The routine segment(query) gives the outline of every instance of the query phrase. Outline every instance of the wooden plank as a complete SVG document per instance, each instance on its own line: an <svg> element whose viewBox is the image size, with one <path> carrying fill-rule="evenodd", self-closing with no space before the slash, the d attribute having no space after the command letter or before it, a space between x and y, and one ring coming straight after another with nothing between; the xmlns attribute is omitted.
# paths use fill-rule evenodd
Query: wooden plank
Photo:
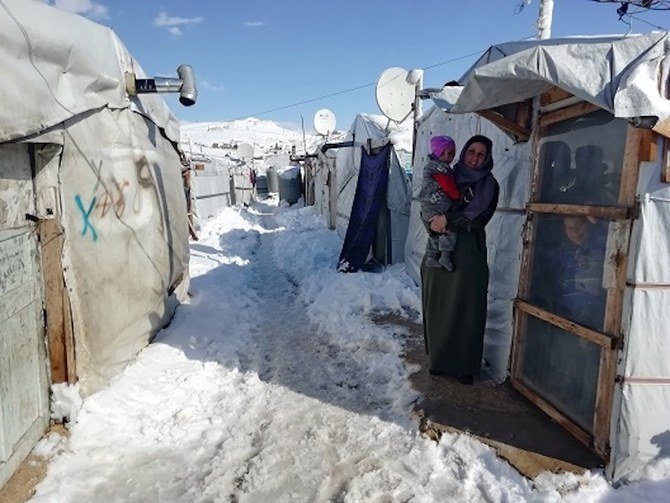
<svg viewBox="0 0 670 503"><path fill-rule="evenodd" d="M670 118L660 122L653 126L652 131L653 131L666 138L670 138Z"/></svg>
<svg viewBox="0 0 670 503"><path fill-rule="evenodd" d="M44 290L46 317L46 335L49 347L49 351L52 383L59 383L68 382L68 363L66 343L66 334L64 310L65 301L64 294L65 289L61 259L63 243L63 231L59 221L55 218L40 220L38 226L41 245L42 266L44 279Z"/></svg>
<svg viewBox="0 0 670 503"><path fill-rule="evenodd" d="M641 132L640 161L649 162L655 162L657 157L657 143L660 137L653 130L643 129Z"/></svg>
<svg viewBox="0 0 670 503"><path fill-rule="evenodd" d="M527 203L526 207L528 211L539 213L544 213L565 215L601 218L611 220L622 220L629 219L634 208L602 206L575 205L546 203Z"/></svg>
<svg viewBox="0 0 670 503"><path fill-rule="evenodd" d="M592 440L592 436L574 423L550 403L538 395L524 384L520 379L512 378L511 381L512 386L544 412L557 422L561 426L573 435L578 440L589 448L593 448Z"/></svg>
<svg viewBox="0 0 670 503"><path fill-rule="evenodd" d="M596 392L596 399L593 422L593 426L594 436L593 440L595 449L598 455L607 460L609 459L610 449L609 439L610 427L610 421L614 389L614 377L616 373L616 361L617 349L609 349L603 348L601 352L598 379L598 384Z"/></svg>
<svg viewBox="0 0 670 503"><path fill-rule="evenodd" d="M661 179L661 183L670 183L670 139L663 139L662 154Z"/></svg>
<svg viewBox="0 0 670 503"><path fill-rule="evenodd" d="M540 95L540 106L543 106L561 101L569 98L573 96L572 94L558 87L554 86L552 88L545 92Z"/></svg>
<svg viewBox="0 0 670 503"><path fill-rule="evenodd" d="M583 326L519 299L515 299L514 303L515 307L525 313L587 340L605 348L612 348L618 343L618 339L608 335Z"/></svg>
<svg viewBox="0 0 670 503"><path fill-rule="evenodd" d="M629 125L625 144L621 179L618 202L620 206L633 206L635 202L636 191L639 169L642 143L644 135L644 130Z"/></svg>
<svg viewBox="0 0 670 503"><path fill-rule="evenodd" d="M542 129L552 124L584 115L601 109L599 106L586 102L581 103L541 115L539 119L539 127Z"/></svg>
<svg viewBox="0 0 670 503"><path fill-rule="evenodd" d="M494 124L500 128L515 135L519 141L524 142L530 138L531 131L527 128L521 126L512 121L508 120L498 113L491 110L484 110L476 112L476 113Z"/></svg>
<svg viewBox="0 0 670 503"><path fill-rule="evenodd" d="M530 132L532 115L532 100L529 99L523 102L519 102L517 106L515 117L515 123L524 129Z"/></svg>

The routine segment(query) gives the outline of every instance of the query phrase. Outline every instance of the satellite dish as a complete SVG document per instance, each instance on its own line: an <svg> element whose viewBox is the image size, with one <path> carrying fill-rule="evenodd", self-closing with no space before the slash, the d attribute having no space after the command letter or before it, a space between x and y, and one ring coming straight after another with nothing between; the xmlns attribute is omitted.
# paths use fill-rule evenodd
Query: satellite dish
<svg viewBox="0 0 670 503"><path fill-rule="evenodd" d="M252 145L247 143L240 143L237 148L237 156L244 161L252 159L254 155L254 149Z"/></svg>
<svg viewBox="0 0 670 503"><path fill-rule="evenodd" d="M335 115L331 110L327 109L321 109L316 112L313 120L314 128L319 134L324 136L328 136L335 131L336 121Z"/></svg>
<svg viewBox="0 0 670 503"><path fill-rule="evenodd" d="M407 118L411 113L416 96L416 85L408 82L409 72L403 68L397 67L392 67L385 70L380 76L377 81L376 88L376 100L379 108L384 115L395 122L401 122Z"/></svg>

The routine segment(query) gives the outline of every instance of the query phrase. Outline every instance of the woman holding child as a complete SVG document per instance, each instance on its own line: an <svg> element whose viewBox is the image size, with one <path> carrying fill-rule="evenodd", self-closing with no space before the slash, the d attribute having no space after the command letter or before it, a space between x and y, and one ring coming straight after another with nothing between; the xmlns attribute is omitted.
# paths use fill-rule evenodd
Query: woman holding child
<svg viewBox="0 0 670 503"><path fill-rule="evenodd" d="M437 244L429 242L421 267L424 337L430 360L430 373L434 375L451 375L464 384L471 384L474 376L480 372L487 307L488 271L485 226L493 215L498 202L499 186L491 172L493 165L491 139L481 135L475 135L468 140L461 151L459 160L452 168L448 166L448 157L441 148L454 145L450 137L434 137L431 141L431 162L446 162L447 166L442 171L433 169L425 172L447 196L447 210L435 214L435 207L428 204L439 197L422 199L422 217L429 229L430 239L437 240ZM448 234L452 246L441 246L439 241L442 234ZM429 192L423 189L432 180L427 180L422 189L424 196Z"/></svg>

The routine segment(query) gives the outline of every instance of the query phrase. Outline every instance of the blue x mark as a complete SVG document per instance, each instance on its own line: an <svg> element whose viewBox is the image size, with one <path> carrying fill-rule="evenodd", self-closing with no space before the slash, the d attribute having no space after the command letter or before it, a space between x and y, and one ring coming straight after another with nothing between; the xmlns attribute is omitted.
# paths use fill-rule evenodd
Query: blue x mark
<svg viewBox="0 0 670 503"><path fill-rule="evenodd" d="M75 200L78 207L82 214L84 222L84 226L81 234L84 236L89 228L90 230L93 241L97 241L98 236L95 230L90 221L90 215L95 205L96 199L94 196L89 206L88 210L85 210L80 196L76 194Z"/></svg>

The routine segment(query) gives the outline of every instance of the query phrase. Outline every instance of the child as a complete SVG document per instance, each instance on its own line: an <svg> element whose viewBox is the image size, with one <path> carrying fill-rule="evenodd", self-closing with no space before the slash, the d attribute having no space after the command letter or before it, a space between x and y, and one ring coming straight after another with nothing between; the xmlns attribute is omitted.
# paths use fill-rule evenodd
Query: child
<svg viewBox="0 0 670 503"><path fill-rule="evenodd" d="M430 150L429 161L423 169L423 179L419 198L421 206L421 216L427 228L429 234L426 248L426 266L431 267L443 267L449 271L454 270L451 258L456 242L456 233L448 230L443 233L436 233L430 229L430 221L437 215L446 213L452 206L454 202L461 200L461 195L455 182L450 164L455 156L455 142L450 136L435 136L430 139Z"/></svg>

